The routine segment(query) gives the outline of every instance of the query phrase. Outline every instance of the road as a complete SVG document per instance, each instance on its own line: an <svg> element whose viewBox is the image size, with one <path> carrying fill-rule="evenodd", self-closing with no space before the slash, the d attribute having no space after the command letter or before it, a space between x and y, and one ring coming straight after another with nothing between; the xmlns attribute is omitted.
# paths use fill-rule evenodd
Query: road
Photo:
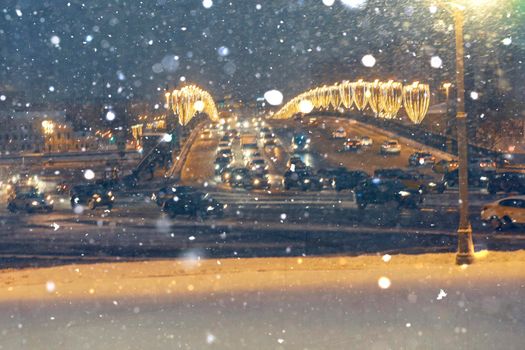
<svg viewBox="0 0 525 350"><path fill-rule="evenodd" d="M69 198L55 195L56 209L52 214L13 214L6 211L4 205L0 210L1 235L0 260L5 264L25 264L33 260L52 265L54 257L62 259L101 259L147 257L180 256L190 251L203 256L269 256L343 254L354 255L377 252L391 252L454 251L456 247L457 204L457 192L447 191L443 194L427 194L420 210L399 209L381 206L373 206L364 210L357 209L352 192L324 190L320 192L283 191L281 181L288 159L292 153L290 149L291 137L296 132L308 132L312 139L312 151L301 156L316 168L343 165L351 169L364 169L370 173L378 167L406 167L408 154L424 146L404 143L401 156L385 157L379 154L378 146L387 136L380 131L364 127L351 121L326 118L323 125L307 125L297 121L271 122L280 145L272 151L263 151L262 155L270 165L272 189L247 191L242 189L231 189L214 176L213 162L219 138L215 133L210 139L199 138L192 146L182 172L182 183L200 187L221 202L228 204L224 218L199 221L192 218L167 219L149 198L154 189L162 185L148 182L150 189L118 193L115 207L111 212L100 209L75 214L69 206ZM481 205L498 197L479 192L471 193L472 212L470 216L473 226L476 249L511 250L525 248L525 235L521 228L496 233L481 224L478 215ZM342 125L353 135L368 135L374 140L374 147L361 153L338 152L340 141L332 140L331 132ZM243 165L237 140L233 146L237 165Z"/></svg>

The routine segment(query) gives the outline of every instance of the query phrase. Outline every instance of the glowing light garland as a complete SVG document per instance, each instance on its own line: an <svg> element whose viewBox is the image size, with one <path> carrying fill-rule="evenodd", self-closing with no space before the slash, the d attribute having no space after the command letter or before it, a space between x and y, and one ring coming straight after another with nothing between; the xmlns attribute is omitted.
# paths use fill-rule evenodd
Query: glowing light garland
<svg viewBox="0 0 525 350"><path fill-rule="evenodd" d="M206 113L212 121L219 121L219 116L218 111L212 96L206 91L194 85L189 85L177 90L174 90L170 93L166 93L167 108L171 107L174 113L179 116L179 122L181 125L185 125L189 123L197 113Z"/></svg>
<svg viewBox="0 0 525 350"><path fill-rule="evenodd" d="M409 119L418 125L427 114L430 102L430 90L428 85L417 82L410 85L404 86L399 82L389 81L384 83L377 80L365 83L362 79L354 82L345 81L329 86L316 87L301 94L289 101L277 112L273 115L273 119L288 119L299 113L310 113L313 109L324 110L332 109L337 110L342 107L349 109L354 107L361 111L369 107L376 117L390 119L396 117L400 109L404 107Z"/></svg>
<svg viewBox="0 0 525 350"><path fill-rule="evenodd" d="M405 86L403 90L403 94L404 106L408 116L412 122L419 125L426 115L428 111L429 106L430 94L429 86L426 84L420 84L419 82L415 82L411 85Z"/></svg>

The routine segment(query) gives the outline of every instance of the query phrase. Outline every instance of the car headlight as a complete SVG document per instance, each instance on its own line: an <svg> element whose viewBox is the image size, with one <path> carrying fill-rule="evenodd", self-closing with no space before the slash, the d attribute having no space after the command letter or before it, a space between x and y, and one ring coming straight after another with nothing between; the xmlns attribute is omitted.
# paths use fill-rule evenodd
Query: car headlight
<svg viewBox="0 0 525 350"><path fill-rule="evenodd" d="M113 196L111 196L110 199L112 201L114 201L115 197Z"/></svg>
<svg viewBox="0 0 525 350"><path fill-rule="evenodd" d="M304 182L305 184L310 183L310 179L305 179Z"/></svg>
<svg viewBox="0 0 525 350"><path fill-rule="evenodd" d="M224 204L223 207L225 210L228 206L228 204Z"/></svg>
<svg viewBox="0 0 525 350"><path fill-rule="evenodd" d="M49 194L46 198L47 201L50 201L51 200L51 196Z"/></svg>
<svg viewBox="0 0 525 350"><path fill-rule="evenodd" d="M112 192L110 191L106 194L109 196L113 196Z"/></svg>
<svg viewBox="0 0 525 350"><path fill-rule="evenodd" d="M480 179L482 181L487 181L488 179L489 178L485 176L481 176Z"/></svg>
<svg viewBox="0 0 525 350"><path fill-rule="evenodd" d="M400 194L398 195L401 195L403 197L410 196L410 192L402 190L402 191L397 192Z"/></svg>
<svg viewBox="0 0 525 350"><path fill-rule="evenodd" d="M438 185L436 183L432 182L431 182L427 185L430 187L435 187Z"/></svg>
<svg viewBox="0 0 525 350"><path fill-rule="evenodd" d="M101 197L97 197L96 200L96 202L101 202L102 198L101 200Z"/></svg>
<svg viewBox="0 0 525 350"><path fill-rule="evenodd" d="M297 149L299 147L295 144L293 144L292 148L295 149Z"/></svg>
<svg viewBox="0 0 525 350"><path fill-rule="evenodd" d="M154 201L157 199L157 196L154 192L151 196L151 200Z"/></svg>
<svg viewBox="0 0 525 350"><path fill-rule="evenodd" d="M38 201L33 201L30 203L34 206L37 206L38 205Z"/></svg>
<svg viewBox="0 0 525 350"><path fill-rule="evenodd" d="M242 178L242 176L238 175L234 178L236 178L236 180L241 180Z"/></svg>
<svg viewBox="0 0 525 350"><path fill-rule="evenodd" d="M216 171L217 170L219 169L219 165L217 163L215 166Z"/></svg>
<svg viewBox="0 0 525 350"><path fill-rule="evenodd" d="M54 203L54 200L50 200L48 203L51 205L55 204Z"/></svg>
<svg viewBox="0 0 525 350"><path fill-rule="evenodd" d="M225 179L228 179L232 176L228 173L227 173L224 175Z"/></svg>
<svg viewBox="0 0 525 350"><path fill-rule="evenodd" d="M260 184L260 180L258 179L256 179L252 182L256 185L259 185Z"/></svg>

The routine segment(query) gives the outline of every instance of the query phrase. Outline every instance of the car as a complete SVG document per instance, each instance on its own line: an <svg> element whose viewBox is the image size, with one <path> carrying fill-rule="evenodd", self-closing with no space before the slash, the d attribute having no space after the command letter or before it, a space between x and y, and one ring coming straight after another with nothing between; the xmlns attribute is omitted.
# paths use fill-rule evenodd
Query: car
<svg viewBox="0 0 525 350"><path fill-rule="evenodd" d="M497 164L495 160L490 158L474 158L470 160L469 165L469 169L478 169L488 171L495 171L497 167Z"/></svg>
<svg viewBox="0 0 525 350"><path fill-rule="evenodd" d="M513 172L503 172L499 173L494 173L489 179L487 187L489 193L494 194L498 192L503 192L507 193L516 192L521 194L525 194L525 173Z"/></svg>
<svg viewBox="0 0 525 350"><path fill-rule="evenodd" d="M434 165L435 163L435 158L431 153L427 152L416 152L412 154L411 154L408 159L408 165L412 167L417 167L421 166Z"/></svg>
<svg viewBox="0 0 525 350"><path fill-rule="evenodd" d="M257 157L259 158L253 158L252 160L248 161L246 165L247 167L252 173L257 174L264 175L268 173L269 166L268 166L263 158Z"/></svg>
<svg viewBox="0 0 525 350"><path fill-rule="evenodd" d="M354 190L357 205L359 209L364 209L371 204L383 204L392 203L399 208L417 208L422 201L422 197L420 191L414 191L406 187L402 182L395 180L375 178L371 178L360 183Z"/></svg>
<svg viewBox="0 0 525 350"><path fill-rule="evenodd" d="M344 128L343 127L339 127L338 129L333 132L332 133L332 138L335 139L343 139L347 137L347 134Z"/></svg>
<svg viewBox="0 0 525 350"><path fill-rule="evenodd" d="M16 186L9 195L7 201L7 209L11 212L15 212L21 210L31 213L38 211L51 212L53 208L54 201L52 200L50 195L46 195L38 191L37 187L31 186Z"/></svg>
<svg viewBox="0 0 525 350"><path fill-rule="evenodd" d="M318 177L314 175L312 169L308 167L304 167L306 168L295 169L295 171L291 170L286 171L283 177L283 189L288 190L294 188L296 188L304 191L309 190L321 190L322 188L321 184Z"/></svg>
<svg viewBox="0 0 525 350"><path fill-rule="evenodd" d="M368 147L373 145L373 139L371 137L367 136L362 136L360 140L361 141L361 145L365 147Z"/></svg>
<svg viewBox="0 0 525 350"><path fill-rule="evenodd" d="M263 141L263 145L264 149L271 151L277 147L277 143L275 139L266 139Z"/></svg>
<svg viewBox="0 0 525 350"><path fill-rule="evenodd" d="M222 136L219 142L219 146L221 144L228 145L226 146L231 147L232 143L232 141L229 135L227 134L226 134Z"/></svg>
<svg viewBox="0 0 525 350"><path fill-rule="evenodd" d="M357 186L362 182L370 178L369 174L363 171L359 170L351 170L353 171L344 172L337 174L333 180L332 187L338 192L342 190L353 189Z"/></svg>
<svg viewBox="0 0 525 350"><path fill-rule="evenodd" d="M200 137L200 138L206 140L211 139L212 135L212 131L209 129L205 129L201 132Z"/></svg>
<svg viewBox="0 0 525 350"><path fill-rule="evenodd" d="M155 202L161 208L165 202L172 199L176 196L180 196L197 191L194 187L188 186L179 186L175 184L167 185L155 192L151 196L151 200Z"/></svg>
<svg viewBox="0 0 525 350"><path fill-rule="evenodd" d="M286 165L288 169L292 169L292 166L294 169L305 168L306 166L306 165L302 160L300 156L298 156L294 155L289 158Z"/></svg>
<svg viewBox="0 0 525 350"><path fill-rule="evenodd" d="M222 176L223 182L227 183L232 187L249 188L251 185L251 174L248 168L241 168L232 168L231 170L224 172Z"/></svg>
<svg viewBox="0 0 525 350"><path fill-rule="evenodd" d="M253 189L270 189L271 185L269 179L267 175L255 174L252 173L251 179L251 183L250 187Z"/></svg>
<svg viewBox="0 0 525 350"><path fill-rule="evenodd" d="M272 130L269 127L265 126L267 127L262 127L260 130L260 136L263 137L263 135L268 134L268 133L272 134Z"/></svg>
<svg viewBox="0 0 525 350"><path fill-rule="evenodd" d="M309 151L311 139L306 135L301 133L302 134L297 134L293 136L292 141L292 150L297 153Z"/></svg>
<svg viewBox="0 0 525 350"><path fill-rule="evenodd" d="M220 141L217 148L217 152L219 152L225 149L231 149L231 142L227 141Z"/></svg>
<svg viewBox="0 0 525 350"><path fill-rule="evenodd" d="M348 139L344 142L343 146L343 150L346 151L357 151L361 149L362 148L361 143L362 142L358 139L354 138L355 139Z"/></svg>
<svg viewBox="0 0 525 350"><path fill-rule="evenodd" d="M220 156L222 157L217 157L214 162L214 171L215 175L220 175L227 169L231 167L231 157L224 157Z"/></svg>
<svg viewBox="0 0 525 350"><path fill-rule="evenodd" d="M495 173L492 171L484 171L479 169L477 170L468 170L468 182L469 188L488 189L488 183L490 178ZM454 188L458 187L459 177L458 169L447 173L443 175L441 183L444 189Z"/></svg>
<svg viewBox="0 0 525 350"><path fill-rule="evenodd" d="M501 229L508 228L514 225L521 224L525 224L525 196L513 196L500 199L483 206L480 214L482 222L490 225L495 229Z"/></svg>
<svg viewBox="0 0 525 350"><path fill-rule="evenodd" d="M457 160L445 160L445 159L437 162L432 166L432 170L437 173L441 173L442 174L453 171L458 168L459 164Z"/></svg>
<svg viewBox="0 0 525 350"><path fill-rule="evenodd" d="M269 131L264 131L266 132L261 131L260 133L260 137L264 140L273 139L275 138L275 134L273 132Z"/></svg>
<svg viewBox="0 0 525 350"><path fill-rule="evenodd" d="M225 208L227 208L227 205L221 203L206 193L196 190L195 191L182 193L164 202L161 210L172 218L182 215L187 215L191 217L199 217L201 218L213 216L218 217L223 217Z"/></svg>
<svg viewBox="0 0 525 350"><path fill-rule="evenodd" d="M80 205L84 205L93 210L98 207L105 206L110 210L113 208L115 197L112 191L100 185L96 184L87 184L83 185L79 185L73 186L70 192L70 201L72 208L74 208Z"/></svg>
<svg viewBox="0 0 525 350"><path fill-rule="evenodd" d="M400 181L409 189L414 191L418 191L421 193L427 193L432 192L443 193L445 189L443 182L429 175L413 171L406 171L399 168L389 168L385 169L376 169L374 173L374 177L382 179L388 179Z"/></svg>
<svg viewBox="0 0 525 350"><path fill-rule="evenodd" d="M55 192L58 194L66 194L68 193L70 189L70 185L67 183L65 182L61 182L57 184L55 188Z"/></svg>
<svg viewBox="0 0 525 350"><path fill-rule="evenodd" d="M396 155L400 154L401 150L401 146L397 140L391 139L384 142L383 142L380 149L380 153L383 155Z"/></svg>
<svg viewBox="0 0 525 350"><path fill-rule="evenodd" d="M233 159L233 152L231 148L224 148L217 152L217 157L226 158L230 159L231 162Z"/></svg>

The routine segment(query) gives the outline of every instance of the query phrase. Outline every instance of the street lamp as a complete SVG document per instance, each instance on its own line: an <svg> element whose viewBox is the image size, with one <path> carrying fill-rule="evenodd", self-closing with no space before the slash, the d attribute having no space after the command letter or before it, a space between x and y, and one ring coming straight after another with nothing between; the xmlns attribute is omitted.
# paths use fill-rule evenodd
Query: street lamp
<svg viewBox="0 0 525 350"><path fill-rule="evenodd" d="M456 58L456 89L457 93L456 106L456 121L458 153L459 193L459 209L458 248L456 256L456 263L460 265L467 264L471 264L474 260L474 252L472 236L472 230L468 215L469 205L468 198L468 152L466 115L465 111L464 62L464 51L463 34L465 6L454 2L439 0L437 2L443 6L453 17L455 30ZM476 6L488 0L469 0ZM446 86L447 97L448 99L448 89L451 85Z"/></svg>

